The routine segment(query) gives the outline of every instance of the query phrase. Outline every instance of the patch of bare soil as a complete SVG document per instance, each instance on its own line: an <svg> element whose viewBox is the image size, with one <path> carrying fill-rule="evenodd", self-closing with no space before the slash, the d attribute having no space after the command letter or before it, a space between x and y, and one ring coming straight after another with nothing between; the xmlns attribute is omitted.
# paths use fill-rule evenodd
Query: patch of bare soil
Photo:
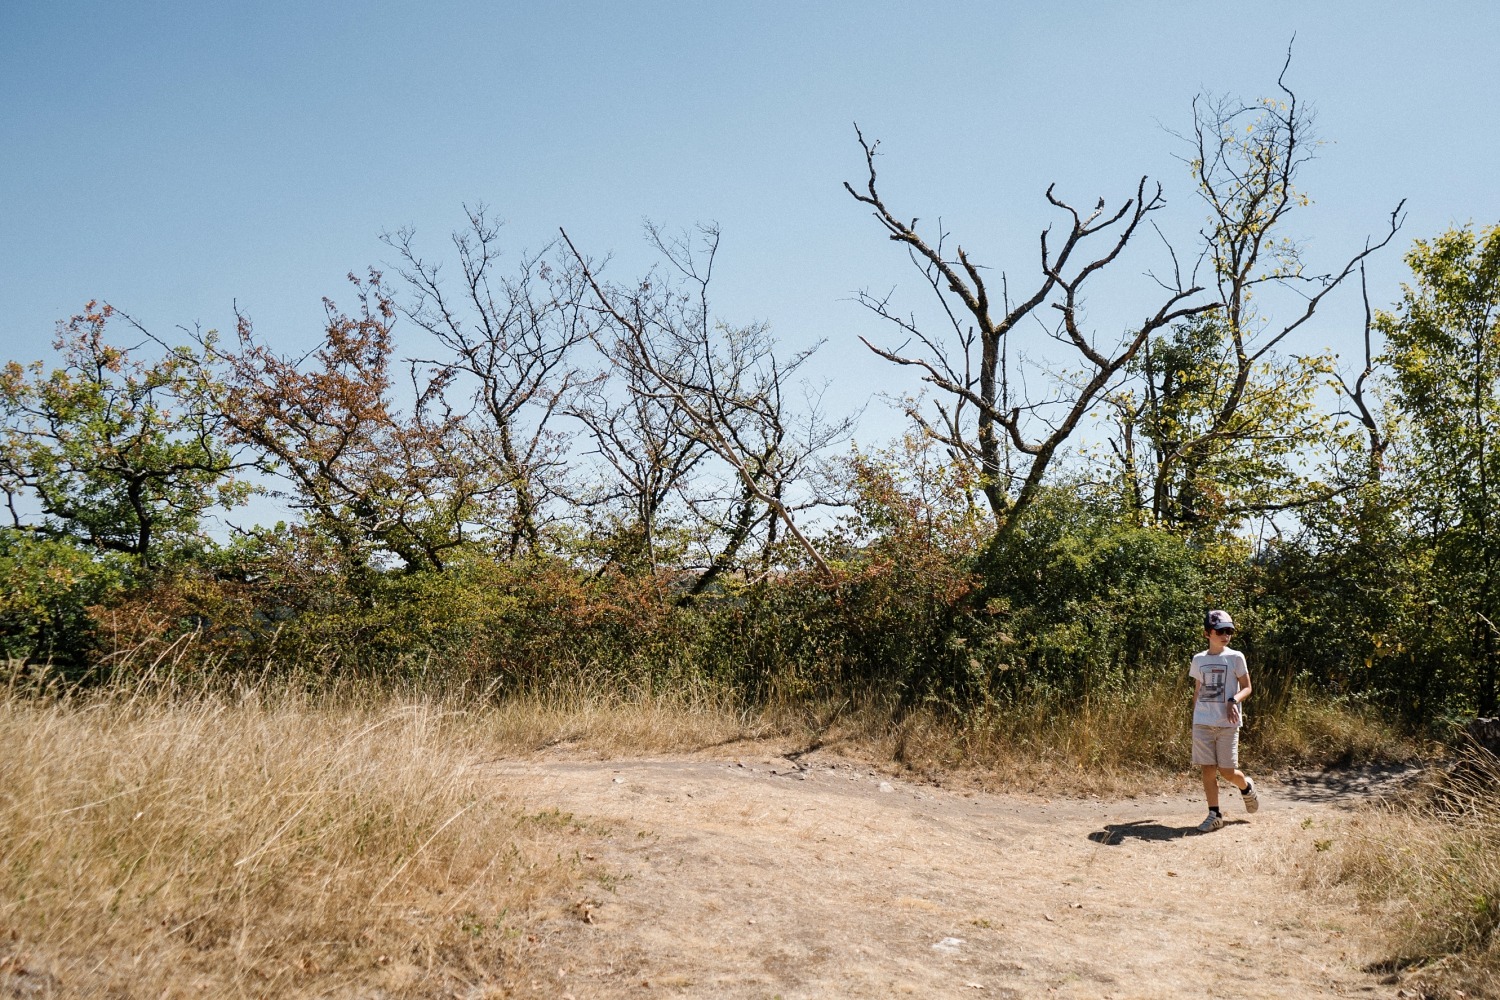
<svg viewBox="0 0 1500 1000"><path fill-rule="evenodd" d="M1225 792L1226 828L1204 836L1194 830L1205 812L1200 788L1112 801L957 791L909 783L830 755L776 758L505 762L497 769L536 808L557 808L612 825L598 859L612 875L547 927L537 951L546 977L522 986L538 995L571 999L664 996L729 998L980 997L1176 998L1396 996L1398 987L1363 968L1382 957L1365 920L1325 894L1302 890L1298 870L1375 786L1327 775L1262 785L1263 809L1247 817L1237 793Z"/></svg>

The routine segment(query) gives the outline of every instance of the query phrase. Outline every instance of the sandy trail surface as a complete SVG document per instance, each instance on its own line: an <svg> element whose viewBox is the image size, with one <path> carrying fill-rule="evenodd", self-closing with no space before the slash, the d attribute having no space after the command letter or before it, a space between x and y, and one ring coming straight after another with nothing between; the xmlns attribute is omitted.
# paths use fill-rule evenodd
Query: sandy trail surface
<svg viewBox="0 0 1500 1000"><path fill-rule="evenodd" d="M548 977L522 986L538 995L572 999L663 996L730 998L941 997L1392 997L1399 989L1364 967L1381 956L1366 921L1326 893L1301 889L1299 874L1320 841L1335 837L1367 790L1320 779L1262 783L1263 809L1247 818L1237 793L1224 793L1227 827L1207 836L1194 831L1206 810L1191 789L1114 801L950 790L891 777L833 756L759 757L734 759L538 760L495 764L506 783L534 809L561 809L609 829L592 858L608 874L582 899L545 925L537 947Z"/></svg>

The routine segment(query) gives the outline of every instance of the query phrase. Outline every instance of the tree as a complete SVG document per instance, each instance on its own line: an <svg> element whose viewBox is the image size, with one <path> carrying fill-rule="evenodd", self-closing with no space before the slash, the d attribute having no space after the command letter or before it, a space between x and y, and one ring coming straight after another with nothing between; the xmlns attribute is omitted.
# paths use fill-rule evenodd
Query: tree
<svg viewBox="0 0 1500 1000"><path fill-rule="evenodd" d="M649 373L636 363L629 338L617 338L603 347L610 367L609 377L591 380L565 411L583 424L594 445L588 454L596 455L613 475L601 475L593 486L573 497L585 512L589 536L607 566L656 574L664 556L681 557L686 538L685 521L692 502L689 483L710 452L693 432L687 415L676 399L652 392Z"/></svg>
<svg viewBox="0 0 1500 1000"><path fill-rule="evenodd" d="M322 345L303 358L282 357L258 340L248 317L239 317L237 350L216 352L228 369L221 405L236 440L262 449L270 467L290 483L293 503L305 513L309 526L333 539L346 571L361 575L382 558L393 556L410 572L442 569L448 553L483 534L484 526L495 520L488 509L500 488L483 455L475 452L459 416L449 410L442 396L450 375L413 365L409 371L414 399L410 414L402 414L393 399L392 334L395 309L376 272L365 281L349 275L358 297L359 311L349 316L325 298L326 323Z"/></svg>
<svg viewBox="0 0 1500 1000"><path fill-rule="evenodd" d="M1415 278L1394 312L1377 312L1376 325L1387 343L1384 359L1392 369L1393 403L1410 431L1410 451L1401 463L1416 513L1415 532L1434 551L1449 619L1464 623L1478 669L1476 700L1480 714L1494 714L1500 702L1500 629L1500 448L1494 443L1500 431L1500 224L1476 232L1471 226L1450 230L1431 240L1417 240L1406 258Z"/></svg>
<svg viewBox="0 0 1500 1000"><path fill-rule="evenodd" d="M512 558L524 551L540 552L549 504L564 492L563 442L552 422L581 380L576 351L591 339L593 313L583 307L576 270L547 262L546 253L522 256L514 275L500 275L495 268L501 259L500 228L481 206L466 210L470 227L451 236L459 260L460 288L454 295L443 279L440 266L418 255L410 228L386 235L383 240L401 255L400 274L413 295L401 311L447 352L429 362L458 388L470 392L473 406L467 424L474 443L497 473L508 500L503 550Z"/></svg>
<svg viewBox="0 0 1500 1000"><path fill-rule="evenodd" d="M889 298L860 293L862 303L922 347L922 355L909 355L864 341L876 354L896 364L919 369L923 380L942 391L934 421L912 408L908 411L924 430L974 465L995 521L997 543L1004 544L1043 487L1054 457L1154 334L1177 321L1219 308L1217 303L1197 299L1204 288L1184 282L1179 271L1165 287L1156 307L1117 336L1101 336L1085 328L1082 303L1091 281L1119 259L1151 214L1165 205L1161 187L1142 177L1134 194L1109 211L1104 198L1086 215L1048 189L1045 198L1064 215L1066 230L1057 241L1049 228L1040 234L1039 274L1024 297L1013 300L1006 280L995 297L981 268L960 246L948 251L948 233L940 227L930 239L888 205L877 188L877 143L871 143L856 129L868 172L862 189L844 184L851 197L868 207L891 241L901 244L940 302L947 325L941 333L894 309ZM1047 373L1051 396L1028 398L1024 380L1010 370L1011 344L1026 321L1039 322L1080 370L1065 377L1056 369ZM1057 321L1049 325L1038 310L1053 309Z"/></svg>
<svg viewBox="0 0 1500 1000"><path fill-rule="evenodd" d="M742 547L758 527L765 526L762 569L769 569L782 528L825 578L834 576L826 560L796 522L796 510L821 501L795 499L794 487L804 480L815 455L846 434L851 421L826 421L814 400L805 411L795 412L786 398L796 374L817 346L780 358L765 325L734 327L714 321L708 295L720 234L715 226L700 227L701 248L695 250L689 238L669 239L653 227L647 233L677 278L651 274L634 288L606 287L564 231L564 236L601 315L616 337L610 354L631 373L627 388L636 397L667 406L683 420L689 436L724 464L736 489L729 497L713 496L692 501L697 508L729 502L730 516L711 519L722 543L687 596L694 596L734 565Z"/></svg>
<svg viewBox="0 0 1500 1000"><path fill-rule="evenodd" d="M1169 334L1153 338L1130 367L1131 381L1110 396L1118 430L1111 442L1131 504L1146 513L1151 523L1211 532L1238 524L1246 515L1279 511L1308 503L1326 493L1326 485L1316 478L1320 448L1340 455L1345 429L1339 417L1320 406L1316 395L1334 376L1334 360L1329 354L1266 359L1242 369L1218 311L1177 325Z"/></svg>
<svg viewBox="0 0 1500 1000"><path fill-rule="evenodd" d="M236 475L254 464L225 443L225 417L211 404L216 389L202 358L186 347L164 347L131 320L144 340L128 348L109 343L107 327L119 314L111 306L90 302L82 313L61 324L54 344L62 365L49 371L44 362L6 364L0 380L0 490L4 490L12 526L35 535L71 539L97 550L127 553L146 569L160 565L170 552L199 541L202 516L213 507L230 508L246 500L249 489ZM142 357L147 343L162 347L157 357Z"/></svg>
<svg viewBox="0 0 1500 1000"><path fill-rule="evenodd" d="M1381 411L1378 401L1367 394L1371 377L1377 373L1379 363L1372 346L1373 317L1364 267L1361 263L1361 287L1364 310L1363 345L1364 366L1351 384L1342 372L1335 374L1339 390L1349 406L1355 409L1340 414L1355 418L1365 434L1366 485L1378 486L1383 478L1386 462L1385 457L1391 443L1391 430L1388 417Z"/></svg>
<svg viewBox="0 0 1500 1000"><path fill-rule="evenodd" d="M1081 302L1093 279L1115 264L1164 200L1161 187L1141 179L1135 196L1109 212L1104 199L1086 216L1047 190L1069 227L1060 241L1042 233L1039 273L1026 297L1013 299L1004 275L997 303L980 267L940 229L930 239L888 206L876 190L875 145L859 137L868 169L863 191L845 184L853 198L871 207L890 239L903 245L941 304L946 321L940 331L894 309L889 298L862 294L863 303L922 347L920 355L871 345L882 358L922 370L922 379L940 390L936 418L908 409L924 430L978 467L1002 542L1035 497L1060 450L1100 402L1110 402L1118 427L1111 445L1128 494L1156 520L1202 528L1235 525L1248 513L1282 510L1325 497L1329 488L1307 472L1317 456L1302 443L1313 439L1338 451L1346 445L1341 427L1312 406L1315 391L1332 376L1331 359L1315 350L1287 350L1327 296L1367 257L1386 245L1400 226L1400 205L1392 214L1388 231L1332 271L1315 273L1304 267L1301 247L1283 232L1288 213L1308 202L1294 182L1315 148L1310 117L1284 82L1291 55L1278 78L1280 97L1252 103L1204 96L1195 99L1189 165L1210 215L1199 237L1198 262L1185 277L1180 261L1194 259L1171 249L1171 275L1158 277L1157 307L1113 337L1085 331ZM1034 368L1053 355L1029 393L1023 329L1044 329L1058 348L1044 342L1028 354ZM1235 461L1248 456L1255 465L1233 483ZM1275 302L1283 297L1293 304L1277 319ZM1055 310L1055 323L1042 322L1045 309Z"/></svg>
<svg viewBox="0 0 1500 1000"><path fill-rule="evenodd" d="M1282 511L1324 499L1335 487L1310 474L1322 455L1338 456L1347 446L1340 421L1314 405L1316 392L1334 373L1332 357L1315 351L1283 352L1324 301L1369 256L1388 244L1401 225L1401 204L1391 214L1387 231L1330 272L1309 271L1300 245L1285 233L1286 218L1310 201L1297 185L1298 175L1318 147L1311 116L1285 82L1291 51L1277 80L1280 96L1250 103L1202 94L1194 100L1189 165L1209 214L1207 227L1200 233L1202 252L1211 265L1217 304L1211 315L1180 325L1172 335L1147 343L1134 370L1139 382L1114 396L1122 430L1115 443L1128 482L1150 479L1143 498L1155 521L1203 529L1235 526L1246 514ZM1138 422L1150 447L1144 469L1137 466L1132 431Z"/></svg>

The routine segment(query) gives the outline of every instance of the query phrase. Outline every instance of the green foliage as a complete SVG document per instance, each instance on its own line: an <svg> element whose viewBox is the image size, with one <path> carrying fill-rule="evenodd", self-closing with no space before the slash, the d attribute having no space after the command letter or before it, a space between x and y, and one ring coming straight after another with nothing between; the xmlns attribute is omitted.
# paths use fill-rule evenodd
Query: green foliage
<svg viewBox="0 0 1500 1000"><path fill-rule="evenodd" d="M1054 487L1027 520L1009 548L987 568L989 609L1014 637L1009 687L1016 693L1046 690L1081 698L1118 689L1147 668L1186 662L1213 581L1208 573L1223 568L1200 566L1201 553L1181 535L1162 528L1134 526L1116 509L1077 490Z"/></svg>
<svg viewBox="0 0 1500 1000"><path fill-rule="evenodd" d="M1500 430L1500 225L1476 232L1470 227L1448 231L1431 240L1418 240L1406 257L1415 277L1394 313L1379 313L1376 323L1386 338L1394 402L1409 432L1409 448L1398 456L1398 473L1413 502L1410 529L1414 542L1428 548L1434 565L1432 597L1441 613L1462 623L1469 633L1468 660L1476 666L1474 685L1478 711L1492 714L1500 705L1500 526L1500 448L1494 443Z"/></svg>
<svg viewBox="0 0 1500 1000"><path fill-rule="evenodd" d="M1347 423L1318 405L1317 396L1334 370L1331 355L1281 357L1271 352L1251 362L1242 356L1221 314L1210 314L1181 323L1168 335L1152 339L1130 368L1139 381L1110 396L1121 433L1114 452L1127 497L1156 523L1213 534L1236 530L1250 514L1293 508L1328 492L1319 475L1321 465L1351 447Z"/></svg>
<svg viewBox="0 0 1500 1000"><path fill-rule="evenodd" d="M97 549L127 553L149 566L158 563L171 551L196 543L202 513L215 506L231 507L245 500L247 489L232 477L239 463L219 440L220 417L207 404L211 388L203 363L187 349L170 349L157 359L140 359L137 350L112 346L104 335L113 310L91 304L63 328L55 344L62 365L49 371L43 361L24 366L12 360L0 374L0 486L10 499L12 511L38 506L43 519L31 528L43 534L76 539Z"/></svg>
<svg viewBox="0 0 1500 1000"><path fill-rule="evenodd" d="M1469 228L1448 231L1432 241L1418 240L1407 258L1417 285L1407 286L1397 312L1379 312L1376 323L1386 338L1396 404L1407 419L1411 432L1411 452L1404 468L1414 488L1423 528L1446 535L1465 552L1482 551L1485 530L1495 514L1500 452L1491 442L1500 423L1500 229L1500 225L1476 234Z"/></svg>
<svg viewBox="0 0 1500 1000"><path fill-rule="evenodd" d="M1409 725L1419 726L1472 706L1463 625L1445 613L1435 594L1435 570L1429 549L1414 545L1402 527L1403 513L1400 494L1390 486L1374 482L1304 512L1302 532L1265 548L1254 565L1254 591L1260 625L1254 640L1263 675L1285 688L1295 682L1309 683L1338 698L1377 705Z"/></svg>
<svg viewBox="0 0 1500 1000"><path fill-rule="evenodd" d="M6 660L51 663L69 673L80 673L89 667L96 651L94 621L88 609L119 592L128 579L126 569L117 558L94 556L68 541L50 539L11 529L0 529L0 653Z"/></svg>

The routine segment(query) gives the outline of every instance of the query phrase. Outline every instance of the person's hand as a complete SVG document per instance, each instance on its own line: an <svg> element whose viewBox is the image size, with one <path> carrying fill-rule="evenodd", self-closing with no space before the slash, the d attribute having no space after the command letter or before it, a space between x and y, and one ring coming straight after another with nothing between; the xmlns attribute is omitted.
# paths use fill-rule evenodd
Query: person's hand
<svg viewBox="0 0 1500 1000"><path fill-rule="evenodd" d="M1227 707L1227 714L1228 720L1231 725L1238 725L1240 721L1241 706L1237 700L1231 699Z"/></svg>

